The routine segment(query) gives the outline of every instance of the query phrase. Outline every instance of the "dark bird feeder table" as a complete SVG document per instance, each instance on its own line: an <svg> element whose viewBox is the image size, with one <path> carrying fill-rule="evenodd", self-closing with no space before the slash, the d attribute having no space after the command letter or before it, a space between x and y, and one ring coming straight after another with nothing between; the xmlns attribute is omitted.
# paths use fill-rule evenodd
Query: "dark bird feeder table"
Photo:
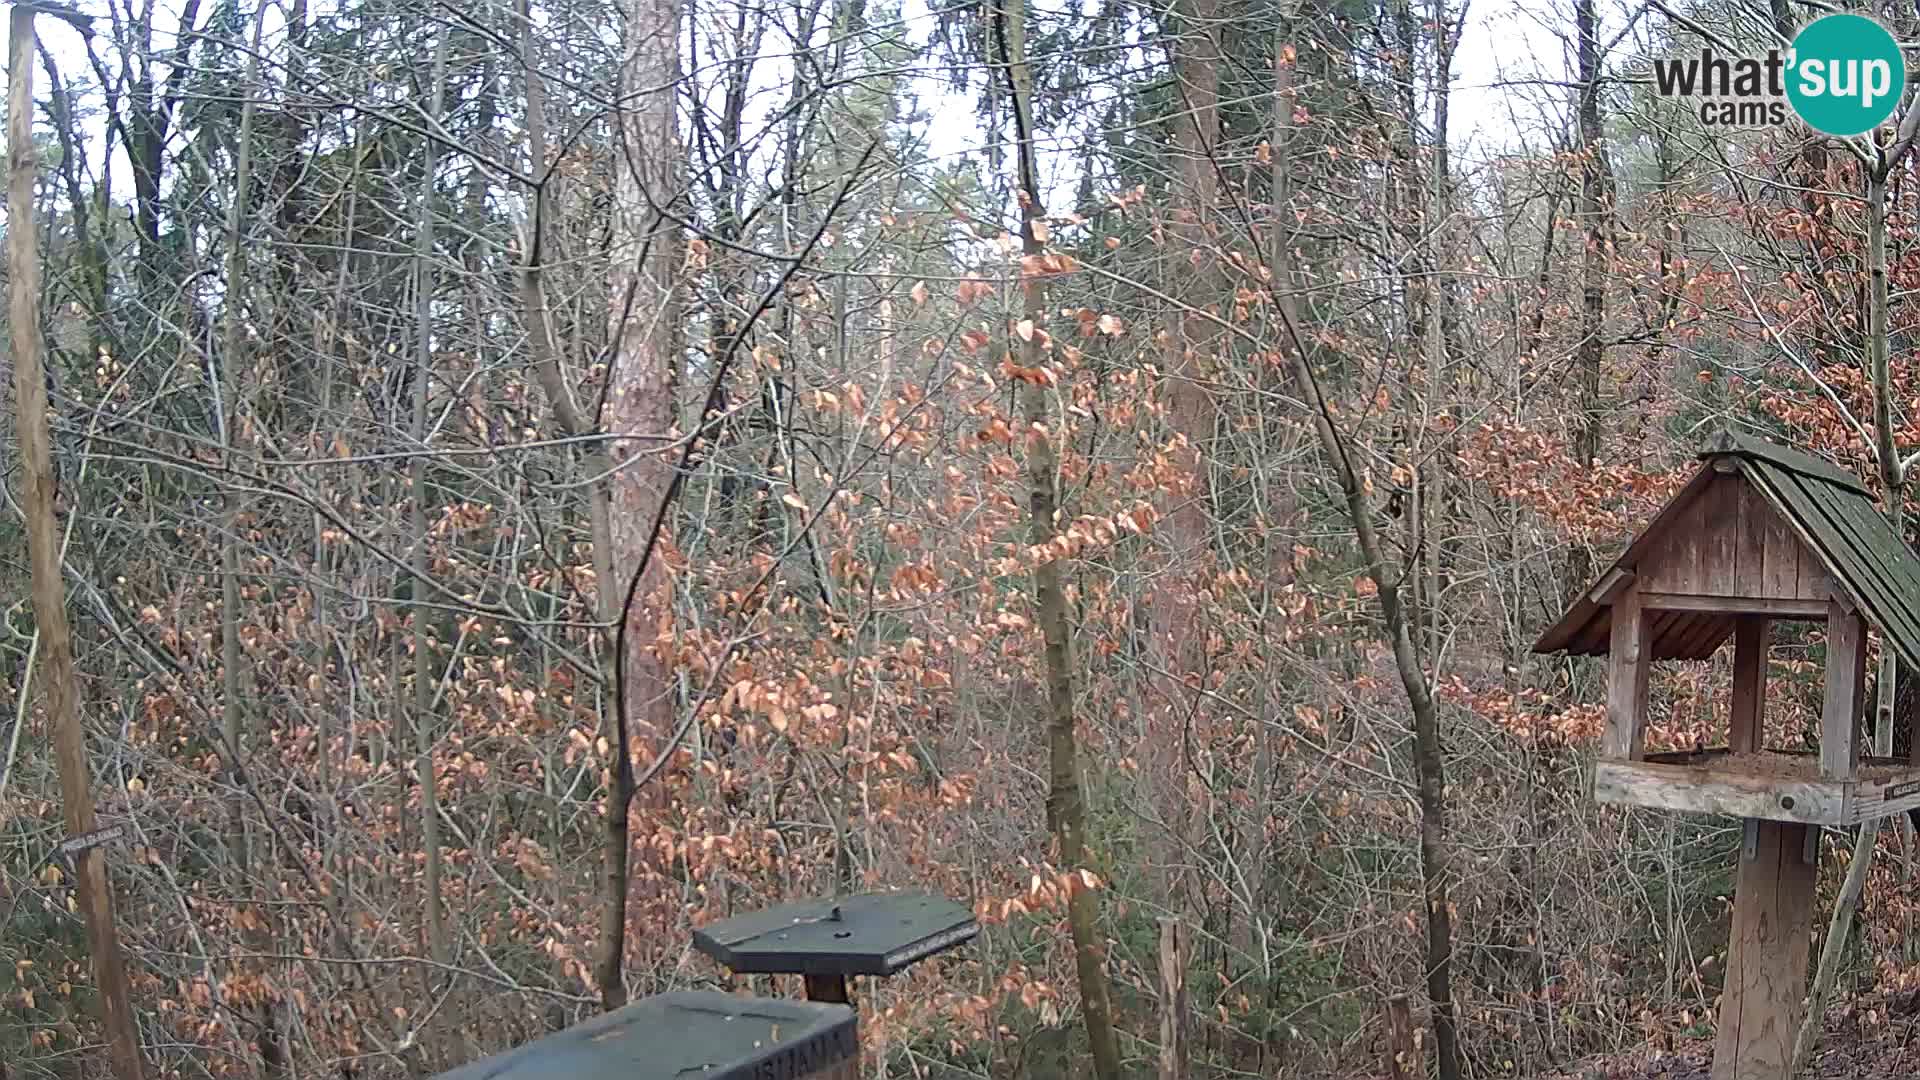
<svg viewBox="0 0 1920 1080"><path fill-rule="evenodd" d="M820 1002L850 1003L848 979L854 976L890 976L919 961L973 939L979 928L970 910L944 898L921 892L864 894L792 903L712 923L694 934L695 947L737 974L796 974L804 977L807 999Z"/></svg>
<svg viewBox="0 0 1920 1080"><path fill-rule="evenodd" d="M845 1006L778 999L740 997L714 992L680 992L647 998L512 1050L442 1074L437 1080L687 1080L857 1080L859 1053L854 1012Z"/></svg>
<svg viewBox="0 0 1920 1080"><path fill-rule="evenodd" d="M745 997L713 992L685 992L656 995L509 1051L442 1074L435 1080L793 1080L857 1080L859 1057L856 1014L850 1006L847 978L858 975L887 976L975 937L979 929L969 910L943 898L921 893L876 893L781 906L713 924L695 934L696 947L739 973L800 974L807 980L808 1001Z"/></svg>
<svg viewBox="0 0 1920 1080"><path fill-rule="evenodd" d="M1744 437L1723 434L1702 456L1703 466L1617 560L1534 645L1534 652L1608 657L1607 724L1593 783L1599 802L1739 817L1745 824L1712 1080L1786 1080L1806 987L1820 829L1858 824L1920 807L1920 751L1902 760L1862 757L1868 631L1911 669L1920 668L1920 562L1890 527L1860 480L1811 455ZM1708 658L1731 637L1734 649L1728 744L1676 753L1645 751L1649 666L1656 660ZM1827 655L1818 752L1794 754L1765 747L1764 707L1769 628L1774 620L1826 623Z"/></svg>

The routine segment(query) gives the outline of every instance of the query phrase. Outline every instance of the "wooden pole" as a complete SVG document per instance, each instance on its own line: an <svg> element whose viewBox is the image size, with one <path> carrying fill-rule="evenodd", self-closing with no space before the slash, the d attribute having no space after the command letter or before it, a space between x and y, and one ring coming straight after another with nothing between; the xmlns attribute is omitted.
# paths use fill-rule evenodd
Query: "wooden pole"
<svg viewBox="0 0 1920 1080"><path fill-rule="evenodd" d="M837 975L804 975L804 981L806 1000L818 1002L840 1004L851 1004L850 988L846 977Z"/></svg>
<svg viewBox="0 0 1920 1080"><path fill-rule="evenodd" d="M1190 951L1188 932L1183 922L1173 917L1162 917L1158 920L1161 1029L1159 1080L1186 1080L1188 1073L1187 1021L1188 999L1186 978Z"/></svg>
<svg viewBox="0 0 1920 1080"><path fill-rule="evenodd" d="M62 793L65 828L71 837L92 831L96 826L61 572L39 314L41 279L34 201L37 162L32 137L32 72L36 51L33 8L15 5L11 10L8 109L9 172L7 242L11 288L10 314L19 446L25 479L23 504L31 567L33 608L45 662L42 677ZM94 845L77 856L77 894L85 922L113 1072L119 1080L142 1080L144 1069L117 932L103 846Z"/></svg>
<svg viewBox="0 0 1920 1080"><path fill-rule="evenodd" d="M1806 991L1816 876L1815 865L1806 858L1808 825L1747 819L1736 882L1731 937L1711 1080L1789 1080L1794 1042Z"/></svg>
<svg viewBox="0 0 1920 1080"><path fill-rule="evenodd" d="M1612 606L1607 709L1607 725L1601 748L1602 756L1618 760L1639 760L1643 757L1651 654L1648 620L1641 605L1638 584L1633 582L1615 599Z"/></svg>
<svg viewBox="0 0 1920 1080"><path fill-rule="evenodd" d="M1764 750L1765 730L1764 716L1769 620L1765 616L1741 615L1736 622L1732 704L1729 726L1729 748L1734 754Z"/></svg>
<svg viewBox="0 0 1920 1080"><path fill-rule="evenodd" d="M1820 758L1823 779L1853 780L1860 755L1860 730L1864 701L1866 650L1865 627L1863 617L1835 599L1829 605L1825 691L1820 738Z"/></svg>

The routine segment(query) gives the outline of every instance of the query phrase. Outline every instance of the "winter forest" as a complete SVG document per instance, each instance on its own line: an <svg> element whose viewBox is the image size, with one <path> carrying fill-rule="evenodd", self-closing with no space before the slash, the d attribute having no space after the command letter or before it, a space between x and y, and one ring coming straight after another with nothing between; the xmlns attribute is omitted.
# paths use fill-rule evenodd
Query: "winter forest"
<svg viewBox="0 0 1920 1080"><path fill-rule="evenodd" d="M1770 47L1831 5L1790 0L83 0L12 6L6 409L0 462L0 1080L421 1080L668 989L798 996L797 977L733 974L688 945L699 926L791 899L906 887L954 897L981 925L973 942L856 991L862 1079L1706 1077L1725 990L1741 821L1596 802L1609 661L1534 653L1534 643L1696 471L1705 441L1724 430L1796 448L1858 476L1903 538L1920 430L1920 105L1853 139L1790 123L1729 128L1654 87L1661 57ZM1801 1076L1910 1076L1920 1040L1920 843L1902 815L1817 842ZM1733 650L1652 666L1646 748L1669 752L1727 743ZM1767 743L1814 749L1830 633L1816 623L1778 626L1765 668ZM1876 634L1866 647L1865 742L1905 760L1906 672ZM1913 4L1870 8L1903 42L1920 38ZM61 844L96 826L116 836L73 858Z"/></svg>

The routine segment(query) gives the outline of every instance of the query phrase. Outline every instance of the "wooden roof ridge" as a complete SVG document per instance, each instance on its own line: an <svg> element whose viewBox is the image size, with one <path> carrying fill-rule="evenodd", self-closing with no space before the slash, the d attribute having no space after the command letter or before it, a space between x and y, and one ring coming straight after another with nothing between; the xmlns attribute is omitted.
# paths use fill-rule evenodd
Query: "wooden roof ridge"
<svg viewBox="0 0 1920 1080"><path fill-rule="evenodd" d="M1862 480L1828 460L1802 451L1729 430L1723 430L1711 439L1696 457L1706 460L1729 456L1758 461L1822 480L1872 499L1872 492Z"/></svg>
<svg viewBox="0 0 1920 1080"><path fill-rule="evenodd" d="M1663 534L1711 484L1730 458L1734 469L1790 525L1797 538L1820 563L1844 598L1865 616L1907 663L1920 668L1920 560L1886 520L1864 481L1816 455L1727 430L1712 438L1699 454L1702 466L1594 582L1577 594L1564 613L1533 644L1535 653L1606 654L1613 596ZM1671 643L1655 642L1655 656L1706 655L1725 635L1711 631L1707 636L1689 635L1696 647L1683 651ZM1731 630L1731 616L1720 620Z"/></svg>

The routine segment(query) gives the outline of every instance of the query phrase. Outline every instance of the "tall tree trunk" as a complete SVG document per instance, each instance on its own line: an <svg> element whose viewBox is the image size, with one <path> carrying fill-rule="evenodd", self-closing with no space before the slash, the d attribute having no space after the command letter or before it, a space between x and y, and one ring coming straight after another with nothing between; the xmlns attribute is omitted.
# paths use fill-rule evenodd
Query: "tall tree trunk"
<svg viewBox="0 0 1920 1080"><path fill-rule="evenodd" d="M1441 445L1421 453L1428 458L1418 511L1422 512L1421 535L1420 611L1426 635L1421 644L1432 676L1437 677L1446 631L1440 620L1447 583L1446 548L1456 509L1450 482L1459 467L1451 448L1462 415L1455 400L1456 378L1464 353L1458 291L1452 271L1461 255L1458 230L1453 221L1454 196L1449 143L1452 67L1458 24L1442 0L1434 0L1429 21L1434 50L1432 143L1424 228L1433 250L1427 287L1430 308L1424 345L1429 413L1446 418L1445 427L1433 435Z"/></svg>
<svg viewBox="0 0 1920 1080"><path fill-rule="evenodd" d="M1343 493L1349 522L1359 543L1367 577L1374 586L1387 640L1413 717L1413 761L1420 814L1420 852L1426 924L1425 974L1431 1005L1440 1080L1457 1080L1461 1077L1455 1011L1451 993L1452 913L1449 886L1452 869L1446 839L1446 800L1444 760L1436 703L1416 649L1402 591L1405 575L1392 574L1376 524L1374 507L1352 458L1352 447L1334 424L1334 412L1320 390L1291 289L1293 263L1283 228L1271 230L1269 260L1281 348L1289 353L1295 389L1304 402L1329 469ZM1274 101L1271 145L1286 146L1293 122L1290 80L1281 80ZM1284 162L1275 159L1274 206L1282 206L1286 194ZM1277 66L1286 66L1286 41L1277 41Z"/></svg>
<svg viewBox="0 0 1920 1080"><path fill-rule="evenodd" d="M1577 117L1581 163L1579 214L1583 229L1582 298L1575 366L1579 377L1579 418L1574 443L1574 462L1583 470L1590 470L1598 460L1605 413L1601 398L1606 286L1606 171L1600 105L1601 60L1595 0L1575 0L1579 91ZM1568 573L1573 588L1584 588L1595 572L1591 553L1583 543L1573 546Z"/></svg>
<svg viewBox="0 0 1920 1080"><path fill-rule="evenodd" d="M9 173L7 246L17 437L24 480L22 496L32 581L32 599L38 639L45 658L43 677L62 797L63 822L69 837L93 831L96 821L60 559L40 313L41 273L34 194L38 165L33 139L32 67L36 44L33 8L15 5L10 20L8 115ZM119 1080L141 1080L145 1072L136 1019L132 1014L104 849L96 844L78 856L76 890L83 916L113 1074Z"/></svg>
<svg viewBox="0 0 1920 1080"><path fill-rule="evenodd" d="M1219 133L1219 93L1218 0L1179 0L1179 33L1171 46L1178 89L1174 141L1182 192L1175 202L1170 293L1192 298L1173 312L1163 393L1178 446L1173 458L1191 478L1191 486L1172 492L1164 535L1171 547L1172 575L1164 587L1152 589L1152 654L1158 661L1163 710L1151 708L1146 740L1153 762L1146 779L1153 793L1152 806L1167 839L1152 856L1168 907L1182 919L1191 917L1192 884L1179 868L1191 862L1193 799L1188 782L1184 747L1204 705L1187 687L1186 677L1203 666L1199 602L1210 557L1209 461L1204 449L1213 436L1215 404L1207 382L1214 376L1220 331L1206 309L1217 309L1225 286L1211 250L1210 229L1217 201L1217 167L1213 156Z"/></svg>
<svg viewBox="0 0 1920 1080"><path fill-rule="evenodd" d="M435 609L421 601L427 592L424 582L431 572L429 557L427 457L424 452L428 437L428 399L433 370L433 299L436 277L433 270L437 157L437 142L425 140L413 261L414 345L411 430L412 453L409 464L411 550L410 554L413 664L411 713L416 779L420 789L420 827L424 859L425 927L428 950L436 969L425 981L431 991L440 978L450 978L451 954L443 894L443 859L435 751L439 730L434 714L433 643L428 629ZM427 117L437 123L444 100L449 41L447 27L442 23L437 36Z"/></svg>
<svg viewBox="0 0 1920 1080"><path fill-rule="evenodd" d="M680 301L677 286L679 242L675 225L661 213L679 198L680 143L673 99L679 76L680 9L676 0L625 0L626 28L620 83L623 95L636 95L617 113L613 238L610 256L610 416L612 429L666 438L674 426L675 341ZM670 674L654 646L670 607L663 559L649 559L630 610L620 613L626 632L624 711L610 709L605 733L614 756L606 815L601 949L596 972L605 1009L625 1004L624 972L629 856L629 812L634 798L631 739L656 748L671 728ZM611 526L615 566L637 566L648 546L652 521L668 494L672 470L659 445L616 446L615 516ZM666 801L652 795L641 804L642 812L663 810Z"/></svg>
<svg viewBox="0 0 1920 1080"><path fill-rule="evenodd" d="M230 469L237 464L236 455L247 439L253 411L245 406L248 359L246 326L249 295L246 222L253 177L259 57L267 5L262 3L255 9L251 51L245 68L232 197L225 224L226 242L223 336L219 357L220 385L215 389L223 405L215 411L222 419L220 435ZM244 678L240 636L240 576L241 520L247 500L231 489L225 494L221 541L221 591L222 733L228 758L229 804L229 854L243 895L249 887L250 854L244 810L245 703L254 697ZM255 1045L264 1074L281 1075L285 1066L274 1002L264 997L259 1006ZM249 949L264 954L271 940L269 909L244 932Z"/></svg>
<svg viewBox="0 0 1920 1080"><path fill-rule="evenodd" d="M243 229L250 190L256 108L253 93L244 92L236 154L233 192L225 222L226 244L223 334L218 358L215 413L228 468L234 467L250 421L240 403L245 394L247 278L246 238ZM229 856L244 878L249 862L240 795L243 751L243 704L248 696L242 686L239 628L239 519L245 504L240 494L229 489L223 500L221 555L223 705L222 730L228 756L228 777L234 789L229 798L230 827ZM257 85L258 58L250 58L242 87L249 89Z"/></svg>
<svg viewBox="0 0 1920 1080"><path fill-rule="evenodd" d="M581 438L600 433L595 417L583 413L562 368L544 279L545 225L548 176L545 85L534 46L530 0L517 0L518 41L525 81L528 172L541 184L532 194L534 205L525 239L525 259L518 284L528 329L531 366L557 423L568 436ZM613 464L603 439L589 443L582 455L586 473L593 478L586 491L595 583L595 615L602 627L596 657L611 686L612 628L618 616L619 597L614 568L610 502Z"/></svg>
<svg viewBox="0 0 1920 1080"><path fill-rule="evenodd" d="M1036 606L1043 637L1047 703L1046 729L1049 752L1048 821L1060 869L1077 875L1086 857L1086 807L1080 780L1073 682L1072 641L1060 559L1046 558L1034 566L1033 579ZM1026 50L1026 0L1005 0L995 19L1001 61L1007 72L1017 146L1016 196L1021 209L1023 254L1036 258L1045 251L1039 230L1044 214L1037 177L1037 152L1032 109L1032 73ZM1084 1019L1097 1080L1120 1080L1121 1066L1113 1024L1110 985L1103 965L1096 893L1075 882L1068 904L1068 920ZM1058 460L1054 445L1056 419L1050 415L1051 387L1027 380L1020 389L1028 507L1028 542L1042 548L1057 536ZM1028 333L1016 344L1021 366L1031 371L1049 364L1043 353L1045 310L1044 277L1026 278L1022 311Z"/></svg>

